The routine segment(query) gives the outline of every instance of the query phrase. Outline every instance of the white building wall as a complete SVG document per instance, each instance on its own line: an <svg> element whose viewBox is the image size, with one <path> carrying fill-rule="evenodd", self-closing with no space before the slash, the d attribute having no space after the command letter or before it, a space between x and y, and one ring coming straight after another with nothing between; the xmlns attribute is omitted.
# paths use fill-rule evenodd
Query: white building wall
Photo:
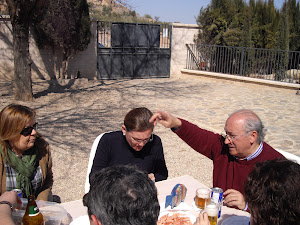
<svg viewBox="0 0 300 225"><path fill-rule="evenodd" d="M193 44L195 35L198 33L199 29L200 28L196 25L174 23L173 25L172 23L172 31L171 52L171 69L170 73L171 77L176 77L181 75L181 69L187 68L186 67L187 51L186 44Z"/></svg>
<svg viewBox="0 0 300 225"><path fill-rule="evenodd" d="M55 49L50 47L43 49L38 49L34 39L30 36L30 54L33 62L32 65L32 79L43 79L47 80L60 77L61 73L62 59L62 53L60 49ZM181 74L180 70L185 68L186 62L187 52L185 44L193 43L194 37L198 30L198 25L191 25L175 23L172 26L171 58L170 73L170 77L180 76ZM97 79L97 25L96 21L92 21L91 30L92 35L91 37L91 41L86 50L75 55L70 59L68 69L68 78L72 78L77 77L80 73L80 78ZM9 18L0 20L0 80L13 80L14 69L13 56L13 45L12 30Z"/></svg>
<svg viewBox="0 0 300 225"><path fill-rule="evenodd" d="M47 80L52 79L61 75L62 57L62 50L49 47L41 49L38 48L33 38L30 35L30 40L29 49L31 58L33 63L31 68L32 74L32 79L43 79ZM91 28L91 34L92 32L91 40L86 50L82 51L70 58L67 74L69 78L73 78L80 74L80 76L90 79L96 79L97 71L97 25L96 21L92 21ZM0 24L0 79L13 80L14 69L13 68L14 64L13 49L13 40L11 24L8 17L6 20L1 19Z"/></svg>

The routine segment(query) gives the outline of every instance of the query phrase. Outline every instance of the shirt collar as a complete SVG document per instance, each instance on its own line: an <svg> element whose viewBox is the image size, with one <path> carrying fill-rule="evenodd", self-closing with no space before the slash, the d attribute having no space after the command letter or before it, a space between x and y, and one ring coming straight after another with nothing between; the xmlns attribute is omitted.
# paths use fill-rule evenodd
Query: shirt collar
<svg viewBox="0 0 300 225"><path fill-rule="evenodd" d="M261 142L258 148L254 153L250 155L245 158L241 159L242 158L238 158L236 159L247 161L249 161L255 158L262 152L263 148L263 142Z"/></svg>

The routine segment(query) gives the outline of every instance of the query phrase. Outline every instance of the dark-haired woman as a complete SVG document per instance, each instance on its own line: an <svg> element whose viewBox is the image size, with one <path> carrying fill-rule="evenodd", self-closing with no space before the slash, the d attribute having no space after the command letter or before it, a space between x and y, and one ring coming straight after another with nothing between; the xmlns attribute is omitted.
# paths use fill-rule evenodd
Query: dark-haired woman
<svg viewBox="0 0 300 225"><path fill-rule="evenodd" d="M52 162L48 143L37 133L37 123L35 119L36 114L35 111L25 106L14 104L12 104L5 107L0 114L0 195L5 192L15 189L21 189L23 197L25 198L32 194L39 200L48 200L53 183Z"/></svg>
<svg viewBox="0 0 300 225"><path fill-rule="evenodd" d="M261 163L258 164L254 170L250 173L245 186L245 199L251 214L251 225L267 225L271 224L282 225L287 225L291 224L296 225L300 225L300 165L287 159L279 159L277 160L272 160Z"/></svg>
<svg viewBox="0 0 300 225"><path fill-rule="evenodd" d="M91 174L94 172L113 165L134 165L147 172L150 178L154 181L159 181L167 179L168 175L168 171L165 162L162 144L160 139L157 135L153 134L154 124L149 122L153 112L146 108L142 107L140 108L135 108L128 112L124 120L121 131L116 131L104 134L99 142L92 167Z"/></svg>

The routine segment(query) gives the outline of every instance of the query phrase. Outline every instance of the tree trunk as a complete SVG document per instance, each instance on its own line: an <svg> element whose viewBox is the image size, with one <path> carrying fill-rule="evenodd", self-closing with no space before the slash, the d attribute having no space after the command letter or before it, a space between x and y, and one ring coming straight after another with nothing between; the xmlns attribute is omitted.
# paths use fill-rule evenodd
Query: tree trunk
<svg viewBox="0 0 300 225"><path fill-rule="evenodd" d="M67 79L68 77L67 71L68 69L68 59L63 53L62 68L62 77L63 79Z"/></svg>
<svg viewBox="0 0 300 225"><path fill-rule="evenodd" d="M69 60L71 56L71 51L68 49L63 49L63 53L62 66L62 77L63 79L67 79L68 78L68 74L67 73ZM71 75L70 78L72 78Z"/></svg>
<svg viewBox="0 0 300 225"><path fill-rule="evenodd" d="M29 24L24 22L24 18L20 17L14 20L12 25L13 27L13 32L14 64L14 73L15 99L23 101L32 101L33 97L32 89L31 70L31 65L32 61L29 52Z"/></svg>

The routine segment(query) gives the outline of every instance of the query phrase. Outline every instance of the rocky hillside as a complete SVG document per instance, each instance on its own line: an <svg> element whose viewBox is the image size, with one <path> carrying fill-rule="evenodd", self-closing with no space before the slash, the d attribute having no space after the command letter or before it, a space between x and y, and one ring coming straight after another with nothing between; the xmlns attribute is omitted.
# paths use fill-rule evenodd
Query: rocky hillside
<svg viewBox="0 0 300 225"><path fill-rule="evenodd" d="M102 10L103 5L104 6L111 7L113 12L120 13L124 12L129 12L132 10L128 9L131 7L126 4L127 3L121 4L116 1L112 0L87 0L88 3L92 3L91 6L98 9L98 10Z"/></svg>
<svg viewBox="0 0 300 225"><path fill-rule="evenodd" d="M129 4L128 6L124 1L124 4L121 4L116 1L112 0L87 0L88 3L91 3L91 7L95 8L101 11L103 6L111 7L113 12L120 13L127 12L131 12ZM7 4L5 0L0 0L0 10L1 14L5 12L7 12Z"/></svg>

